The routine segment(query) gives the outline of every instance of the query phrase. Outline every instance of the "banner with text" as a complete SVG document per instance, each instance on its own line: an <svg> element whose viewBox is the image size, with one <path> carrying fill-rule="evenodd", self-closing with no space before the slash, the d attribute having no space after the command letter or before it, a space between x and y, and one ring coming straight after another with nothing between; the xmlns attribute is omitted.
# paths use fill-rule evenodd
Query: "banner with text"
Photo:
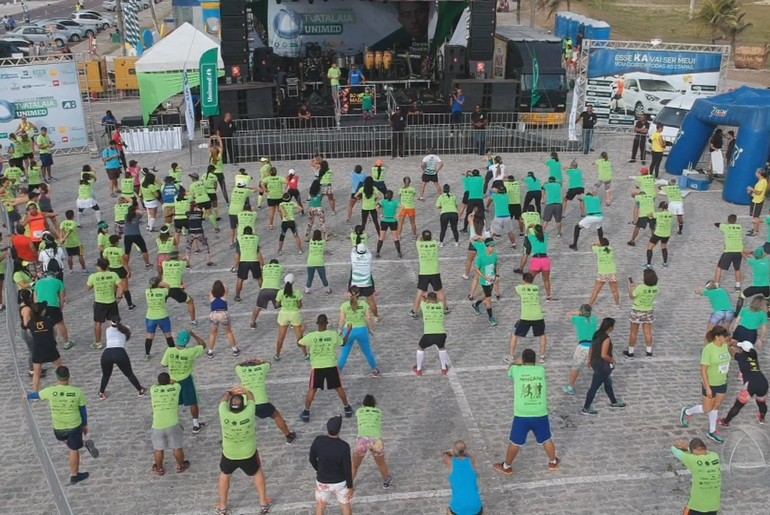
<svg viewBox="0 0 770 515"><path fill-rule="evenodd" d="M717 92L723 56L722 52L705 52L647 49L640 50L608 48L590 48L588 55L587 84L585 103L592 104L601 124L618 125L631 125L644 113L651 119L673 98L685 94L713 95Z"/></svg>
<svg viewBox="0 0 770 515"><path fill-rule="evenodd" d="M202 54L199 62L200 84L201 109L203 117L216 116L220 114L219 106L218 85L218 48L212 48Z"/></svg>
<svg viewBox="0 0 770 515"><path fill-rule="evenodd" d="M349 56L362 52L364 47L373 51L394 50L427 55L436 28L437 16L435 2L423 1L377 2L356 2L340 0L324 1L321 5L312 3L269 0L268 9L268 25L269 43L277 55L300 57L305 57L308 46L319 45L322 52L332 50Z"/></svg>
<svg viewBox="0 0 770 515"><path fill-rule="evenodd" d="M46 126L48 134L56 149L65 149L87 147L88 137L77 69L75 62L67 62L14 67L7 67L0 69L0 143L7 147L9 135L18 131L21 117L25 116L39 129Z"/></svg>

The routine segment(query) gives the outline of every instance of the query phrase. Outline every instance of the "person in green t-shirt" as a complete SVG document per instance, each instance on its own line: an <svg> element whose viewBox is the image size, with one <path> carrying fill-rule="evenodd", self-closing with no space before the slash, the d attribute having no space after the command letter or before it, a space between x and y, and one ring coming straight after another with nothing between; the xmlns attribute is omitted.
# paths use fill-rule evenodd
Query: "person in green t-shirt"
<svg viewBox="0 0 770 515"><path fill-rule="evenodd" d="M524 212L529 211L530 204L533 203L538 214L542 213L541 212L542 186L541 180L537 179L533 172L529 172L524 180L527 191L524 198L523 207Z"/></svg>
<svg viewBox="0 0 770 515"><path fill-rule="evenodd" d="M576 382L580 374L587 365L590 366L589 356L591 349L591 343L598 326L598 322L596 317L592 315L592 308L590 304L582 304L578 310L567 313L567 318L575 328L578 342L572 357L571 365L568 384L563 386L563 391L569 395L574 395Z"/></svg>
<svg viewBox="0 0 770 515"><path fill-rule="evenodd" d="M217 513L229 513L227 506L232 474L239 469L252 479L260 500L260 513L267 514L272 506L272 499L267 498L265 476L257 448L255 429L256 410L253 394L247 389L243 387L234 387L227 391L220 399L218 410L221 425L222 437L222 456L220 462L219 491L219 502L216 507Z"/></svg>
<svg viewBox="0 0 770 515"><path fill-rule="evenodd" d="M120 235L114 234L109 236L108 240L109 244L102 252L103 257L107 259L109 263L109 270L116 273L121 280L121 287L128 306L129 312L136 308L135 304L133 303L128 281L131 276L131 273L128 264L128 256L123 248L119 246L121 237Z"/></svg>
<svg viewBox="0 0 770 515"><path fill-rule="evenodd" d="M554 151L550 153L550 158L545 162L545 166L548 168L548 178L554 177L557 183L562 184L563 181L562 164L559 159L558 153Z"/></svg>
<svg viewBox="0 0 770 515"><path fill-rule="evenodd" d="M231 245L235 245L239 221L239 214L247 209L247 204L249 204L250 196L258 189L253 187L249 187L245 178L237 178L233 189L230 195L230 200L228 208L228 215L230 227Z"/></svg>
<svg viewBox="0 0 770 515"><path fill-rule="evenodd" d="M241 301L241 293L244 281L248 280L249 274L254 278L261 287L263 282L261 269L264 259L260 247L260 237L254 233L251 227L247 226L238 238L236 250L238 265L236 269L236 289L234 299L237 303Z"/></svg>
<svg viewBox="0 0 770 515"><path fill-rule="evenodd" d="M153 416L151 438L154 451L154 461L151 472L159 476L165 475L164 462L165 449L171 448L177 465L176 469L177 473L183 472L189 468L190 462L186 460L183 448L183 429L179 422L178 408L181 389L180 383L173 382L167 372L163 372L158 375L158 384L151 386L149 390L151 398Z"/></svg>
<svg viewBox="0 0 770 515"><path fill-rule="evenodd" d="M444 307L445 313L449 314L449 310L444 293L440 274L439 255L439 242L432 239L432 233L428 230L423 230L420 239L416 244L419 262L417 293L413 308L409 313L409 317L416 318L421 302L430 287L433 289Z"/></svg>
<svg viewBox="0 0 770 515"><path fill-rule="evenodd" d="M162 263L162 276L164 283L168 285L169 291L169 298L180 304L186 304L191 326L197 326L195 305L193 297L185 292L186 284L184 281L184 272L189 266L189 262L184 259L180 259L178 251L173 250L168 254L168 258Z"/></svg>
<svg viewBox="0 0 770 515"><path fill-rule="evenodd" d="M579 221L574 227L573 242L569 247L573 250L577 251L577 245L580 233L582 229L595 229L599 238L603 238L603 215L601 205L601 199L589 192L584 195L582 200L587 215ZM633 241L628 244L633 246Z"/></svg>
<svg viewBox="0 0 770 515"><path fill-rule="evenodd" d="M559 238L562 234L563 202L562 189L562 185L556 181L556 177L549 177L548 181L541 187L545 194L545 206L542 218L543 222L543 230L547 230L547 224L552 220L556 221Z"/></svg>
<svg viewBox="0 0 770 515"><path fill-rule="evenodd" d="M358 429L355 450L352 462L352 479L354 480L366 454L371 452L380 472L383 482L383 489L390 489L391 481L387 462L385 458L384 445L381 434L382 418L382 410L376 407L376 399L372 394L366 394L363 400L361 408L357 409L355 413Z"/></svg>
<svg viewBox="0 0 770 515"><path fill-rule="evenodd" d="M586 210L583 200L583 195L585 192L585 187L582 169L579 169L577 161L573 160L566 172L568 183L568 188L564 196L563 211L563 215L567 216L567 207L570 200L577 198L580 206L581 216L585 216Z"/></svg>
<svg viewBox="0 0 770 515"><path fill-rule="evenodd" d="M734 324L733 338L737 341L749 341L752 343L763 342L766 335L768 318L767 313L767 301L763 295L756 295L750 299L748 306L742 308L737 314Z"/></svg>
<svg viewBox="0 0 770 515"><path fill-rule="evenodd" d="M304 326L302 321L301 312L303 295L299 289L295 290L293 285L294 281L294 275L290 273L283 278L283 286L278 292L276 298L276 302L279 308L277 320L278 328L278 335L275 354L273 358L276 362L281 360L281 352L286 335L288 331L289 327L293 327L297 340L297 346L300 348L306 359L308 358L307 349L299 344L304 332Z"/></svg>
<svg viewBox="0 0 770 515"><path fill-rule="evenodd" d="M365 230L368 219L371 217L376 233L380 234L380 227L377 210L377 205L382 196L379 190L374 187L374 180L370 175L364 179L363 184L355 194L356 198L361 199L361 212L362 226Z"/></svg>
<svg viewBox="0 0 770 515"><path fill-rule="evenodd" d="M382 214L382 219L380 223L380 229L375 257L379 258L381 249L384 241L387 235L389 229L392 234L392 238L397 251L398 257L402 257L398 228L397 213L401 203L397 200L393 200L394 192L386 189L384 198L379 203Z"/></svg>
<svg viewBox="0 0 770 515"><path fill-rule="evenodd" d="M206 346L204 340L191 330L187 329L179 332L176 339L175 346L167 348L161 360L161 366L167 367L171 379L180 384L181 388L179 404L190 407L193 422L192 433L197 434L207 425L199 420L198 393L192 373L197 359L204 355ZM196 345L188 348L191 338L195 340Z"/></svg>
<svg viewBox="0 0 770 515"><path fill-rule="evenodd" d="M316 272L326 290L327 295L332 293L329 283L326 276L325 261L326 240L323 235L321 230L316 229L313 234L313 238L308 243L307 274L307 278L304 293L309 294Z"/></svg>
<svg viewBox="0 0 770 515"><path fill-rule="evenodd" d="M439 247L445 246L443 242L448 226L451 230L455 241L455 247L459 246L459 234L457 226L458 220L458 204L456 196L450 192L450 184L443 184L443 193L438 196L435 206L440 210L440 224Z"/></svg>
<svg viewBox="0 0 770 515"><path fill-rule="evenodd" d="M646 253L647 263L646 268L653 268L651 263L653 252L658 242L660 242L663 261L662 265L664 268L668 267L668 242L672 233L674 215L668 211L668 203L664 201L659 204L657 212L649 214L647 218L654 219L654 225L653 232L648 243Z"/></svg>
<svg viewBox="0 0 770 515"><path fill-rule="evenodd" d="M610 207L612 200L611 184L613 177L613 168L606 151L600 154L600 159L595 162L598 173L597 180L594 185L593 190L594 196L598 196L600 187L604 186L606 206Z"/></svg>
<svg viewBox="0 0 770 515"><path fill-rule="evenodd" d="M419 377L423 375L424 350L436 344L441 365L441 376L447 376L449 367L449 358L447 350L445 348L447 336L445 325L445 315L443 306L439 301L436 292L428 292L420 306L424 324L423 334L418 343L418 348L416 352L416 363L413 367L413 372Z"/></svg>
<svg viewBox="0 0 770 515"><path fill-rule="evenodd" d="M299 206L292 200L291 196L288 192L283 194L282 200L278 206L281 218L281 232L279 239L278 254L281 255L283 251L283 247L287 232L291 231L298 249L298 253L302 256L302 241L299 235L296 224L296 212L298 208L304 215L303 207ZM268 197L268 202L271 200Z"/></svg>
<svg viewBox="0 0 770 515"><path fill-rule="evenodd" d="M274 308L278 308L276 300L279 288L283 287L284 267L277 259L272 259L268 264L263 266L262 271L262 281L255 308L252 313L250 328L256 330L258 317L262 310L267 308L269 303L272 303Z"/></svg>
<svg viewBox="0 0 770 515"><path fill-rule="evenodd" d="M524 224L522 216L521 193L521 186L519 182L515 180L514 175L508 175L506 179L503 182L508 198L509 208L509 213L512 219L517 220L519 228L519 235L523 237L524 231Z"/></svg>
<svg viewBox="0 0 770 515"><path fill-rule="evenodd" d="M705 296L711 304L712 310L707 326L707 332L717 325L729 329L734 318L735 313L729 295L726 290L717 286L713 280L708 280L704 288L696 289L695 294Z"/></svg>
<svg viewBox="0 0 770 515"><path fill-rule="evenodd" d="M119 315L118 305L117 301L123 297L122 282L119 276L115 273L109 270L109 263L107 259L103 258L99 258L96 263L97 267L97 271L89 276L87 280L87 290L94 290L94 296L93 313L95 341L91 345L92 349L98 350L102 349L102 324L107 320Z"/></svg>
<svg viewBox="0 0 770 515"><path fill-rule="evenodd" d="M174 347L174 342L171 330L171 321L166 306L166 302L169 296L169 284L162 282L161 278L156 276L149 279L149 288L145 290L145 295L147 308L145 321L147 333L145 341L145 358L149 357L156 330L160 328L164 336L169 347Z"/></svg>
<svg viewBox="0 0 770 515"><path fill-rule="evenodd" d="M549 471L558 471L560 463L552 437L548 415L547 383L545 368L541 365L536 365L537 355L532 349L524 349L521 359L511 365L507 375L513 381L514 393L514 414L509 439L509 443L504 461L494 465L495 470L505 475L513 475L512 463L519 453L521 447L525 445L529 432L533 432L538 444L542 446L549 459L548 467Z"/></svg>
<svg viewBox="0 0 770 515"><path fill-rule="evenodd" d="M635 242L641 229L650 229L651 233L654 228L655 220L652 216L655 210L655 196L645 193L645 191L640 191L632 194L634 201L634 227L631 238L628 242L628 246L635 246Z"/></svg>
<svg viewBox="0 0 770 515"><path fill-rule="evenodd" d="M521 305L521 310L520 319L515 323L514 330L509 342L509 355L505 357L505 362L512 363L514 359L517 342L519 337L526 337L531 328L534 336L539 338L540 348L540 361L544 363L546 359L547 337L545 333L545 324L540 295L540 288L533 284L534 277L530 272L522 274L523 283L516 286L515 290L520 299Z"/></svg>
<svg viewBox="0 0 770 515"><path fill-rule="evenodd" d="M87 275L89 271L86 266L83 249L79 235L79 226L75 219L75 214L73 210L67 210L65 213L65 220L60 223L60 243L65 249L67 256L67 263L71 276L74 272L73 267L73 258L77 256L81 267L83 275Z"/></svg>
<svg viewBox="0 0 770 515"><path fill-rule="evenodd" d="M310 356L311 376L303 410L300 415L300 419L306 423L310 421L310 409L316 393L317 389L335 390L343 404L346 417L352 417L353 411L348 401L345 390L342 386L336 352L337 347L344 346L352 329L352 324L347 325L348 332L343 336L341 331L337 332L328 329L329 322L326 314L319 314L316 320L317 330L306 334L300 339L299 344L307 348Z"/></svg>
<svg viewBox="0 0 770 515"><path fill-rule="evenodd" d="M243 387L247 389L252 394L254 399L256 416L261 419L272 418L277 426L284 436L287 444L292 444L296 439L296 433L290 430L282 415L268 399L265 382L268 374L271 368L271 363L256 358L244 361L235 366L235 371L241 382Z"/></svg>
<svg viewBox="0 0 770 515"><path fill-rule="evenodd" d="M399 240L403 230L405 221L408 217L410 223L414 239L417 240L416 213L416 207L415 200L417 193L416 189L411 186L411 179L408 177L403 177L403 187L399 189L399 197L401 204L401 209L399 215L399 225L398 234Z"/></svg>
<svg viewBox="0 0 770 515"><path fill-rule="evenodd" d="M313 161L318 163L318 171L316 177L319 181L321 186L321 195L328 197L329 202L332 209L332 214L336 216L336 203L334 198L332 181L333 179L334 171L330 170L328 162L326 160L320 159L320 161Z"/></svg>
<svg viewBox="0 0 770 515"><path fill-rule="evenodd" d="M704 442L698 438L693 438L689 443L685 440L677 440L671 448L672 455L686 466L692 476L690 493L688 503L684 511L686 513L708 513L715 514L719 512L721 507L721 491L722 483L720 458L718 454L708 450Z"/></svg>
<svg viewBox="0 0 770 515"><path fill-rule="evenodd" d="M597 276L592 293L588 302L589 305L593 305L596 301L605 283L609 284L614 300L616 306L620 307L620 299L617 281L617 268L615 251L607 238L601 237L598 242L592 245L592 251L597 258Z"/></svg>
<svg viewBox="0 0 770 515"><path fill-rule="evenodd" d="M370 367L372 377L379 377L380 373L377 367L376 359L371 346L371 338L373 334L372 312L368 303L360 300L361 292L359 287L354 285L349 288L350 300L341 305L339 320L339 329L347 338L347 344L343 349L338 361L339 371L343 370L355 343L358 343ZM350 330L345 329L347 325L353 326Z"/></svg>
<svg viewBox="0 0 770 515"><path fill-rule="evenodd" d="M742 226L737 221L737 216L734 214L730 214L727 219L727 223L715 223L714 225L723 233L724 239L724 250L718 262L715 272L714 281L719 285L723 271L728 271L732 265L735 271L735 291L741 291L741 283L742 273L741 269L742 253L744 249L743 234Z"/></svg>
<svg viewBox="0 0 770 515"><path fill-rule="evenodd" d="M627 289L629 297L633 302L631 313L629 317L630 323L630 330L628 350L623 351L623 355L629 358L634 358L634 349L637 342L639 327L642 326L646 344L646 357L652 357L653 338L652 325L655 319L653 309L655 300L659 294L658 279L656 272L650 268L643 270L643 284L634 287L632 278L629 277Z"/></svg>
<svg viewBox="0 0 770 515"><path fill-rule="evenodd" d="M677 216L678 228L677 234L681 236L683 228L684 220L683 194L677 182L677 179L670 179L669 184L665 186L658 187L661 192L666 195L670 213Z"/></svg>
<svg viewBox="0 0 770 515"><path fill-rule="evenodd" d="M325 215L322 206L322 201L323 197L321 193L321 186L320 181L314 179L308 191L308 219L305 234L305 240L309 241L311 232L317 218L319 221L324 240L328 239L328 232L325 221Z"/></svg>
<svg viewBox="0 0 770 515"><path fill-rule="evenodd" d="M763 247L759 247L752 251L746 248L743 252L744 257L747 258L747 262L752 270L752 285L744 289L740 294L734 311L739 314L746 298L752 297L756 295L761 295L766 298L770 298L770 258L767 257Z"/></svg>
<svg viewBox="0 0 770 515"><path fill-rule="evenodd" d="M705 436L717 443L724 443L724 438L717 432L718 410L724 400L727 389L729 366L737 348L728 330L720 326L716 326L709 331L706 336L707 343L703 348L701 353L700 370L702 400L701 404L690 407L682 407L680 414L680 422L683 427L688 428L691 416L695 414L707 414L709 421L709 429ZM740 332L736 330L732 336L740 341Z"/></svg>
<svg viewBox="0 0 770 515"><path fill-rule="evenodd" d="M495 242L492 237L484 239L483 248L477 248L477 253L474 265L475 276L474 281L474 292L476 283L481 284L483 295L481 299L476 300L474 295L470 295L474 300L471 307L476 315L481 315L480 305L484 303L488 317L489 326L497 326L497 321L493 314L492 305L492 293L493 287L499 278L498 261L498 255L495 249ZM479 241L474 247L482 247Z"/></svg>
<svg viewBox="0 0 770 515"><path fill-rule="evenodd" d="M274 221L276 210L282 201L286 185L286 180L284 177L277 175L277 171L274 167L270 169L270 174L260 182L261 190L265 193L269 208L269 218L268 229L272 230L274 227Z"/></svg>

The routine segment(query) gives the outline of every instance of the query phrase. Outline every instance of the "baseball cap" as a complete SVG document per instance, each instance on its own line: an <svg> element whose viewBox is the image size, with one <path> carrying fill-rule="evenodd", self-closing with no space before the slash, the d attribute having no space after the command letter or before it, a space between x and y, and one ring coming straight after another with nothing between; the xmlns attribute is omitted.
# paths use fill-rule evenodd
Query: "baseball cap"
<svg viewBox="0 0 770 515"><path fill-rule="evenodd" d="M359 254L365 254L367 250L367 248L365 244L363 243L359 243L356 247L356 252Z"/></svg>
<svg viewBox="0 0 770 515"><path fill-rule="evenodd" d="M260 162L269 162L269 158L264 156L260 158Z"/></svg>
<svg viewBox="0 0 770 515"><path fill-rule="evenodd" d="M193 173L188 174L189 177L195 179L199 179L200 177L198 173L193 172Z"/></svg>
<svg viewBox="0 0 770 515"><path fill-rule="evenodd" d="M745 352L750 352L753 348L754 350L754 345L749 341L742 341L737 344L738 348L739 347Z"/></svg>
<svg viewBox="0 0 770 515"><path fill-rule="evenodd" d="M177 337L176 344L177 347L181 347L183 348L187 346L191 338L191 336L189 332L185 330L179 332Z"/></svg>
<svg viewBox="0 0 770 515"><path fill-rule="evenodd" d="M289 175L295 175L296 173L294 169L290 169L288 172Z"/></svg>
<svg viewBox="0 0 770 515"><path fill-rule="evenodd" d="M640 174L643 175L649 175L650 172L648 168L647 167L640 169Z"/></svg>
<svg viewBox="0 0 770 515"><path fill-rule="evenodd" d="M291 272L284 277L284 283L289 283L293 284L295 279L293 274Z"/></svg>

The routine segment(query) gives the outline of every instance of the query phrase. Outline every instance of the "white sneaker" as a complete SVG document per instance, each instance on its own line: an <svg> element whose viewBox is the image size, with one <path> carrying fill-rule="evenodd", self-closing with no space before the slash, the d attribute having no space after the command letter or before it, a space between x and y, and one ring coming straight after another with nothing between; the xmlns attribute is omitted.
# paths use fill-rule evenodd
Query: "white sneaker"
<svg viewBox="0 0 770 515"><path fill-rule="evenodd" d="M455 242L454 245L455 247L459 247L459 242Z"/></svg>
<svg viewBox="0 0 770 515"><path fill-rule="evenodd" d="M462 277L464 280L468 280L469 278L469 276L465 274L463 274Z"/></svg>
<svg viewBox="0 0 770 515"><path fill-rule="evenodd" d="M443 248L444 247L444 243L442 242L440 242L440 247Z"/></svg>

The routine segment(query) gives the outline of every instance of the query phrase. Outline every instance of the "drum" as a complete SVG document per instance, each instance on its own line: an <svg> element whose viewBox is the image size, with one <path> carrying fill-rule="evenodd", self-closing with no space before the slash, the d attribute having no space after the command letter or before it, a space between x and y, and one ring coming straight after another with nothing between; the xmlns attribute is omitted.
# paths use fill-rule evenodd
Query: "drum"
<svg viewBox="0 0 770 515"><path fill-rule="evenodd" d="M385 51L383 54L383 66L385 70L389 70L392 68L394 57L394 52L392 51Z"/></svg>
<svg viewBox="0 0 770 515"><path fill-rule="evenodd" d="M368 71L369 70L373 69L375 65L375 52L371 51L367 51L365 55L365 67Z"/></svg>
<svg viewBox="0 0 770 515"><path fill-rule="evenodd" d="M340 54L335 54L334 56L334 60L339 68L341 69L346 67L346 60L344 55Z"/></svg>
<svg viewBox="0 0 770 515"><path fill-rule="evenodd" d="M379 69L380 68L382 67L383 61L383 52L381 51L376 51L375 54L375 68Z"/></svg>

